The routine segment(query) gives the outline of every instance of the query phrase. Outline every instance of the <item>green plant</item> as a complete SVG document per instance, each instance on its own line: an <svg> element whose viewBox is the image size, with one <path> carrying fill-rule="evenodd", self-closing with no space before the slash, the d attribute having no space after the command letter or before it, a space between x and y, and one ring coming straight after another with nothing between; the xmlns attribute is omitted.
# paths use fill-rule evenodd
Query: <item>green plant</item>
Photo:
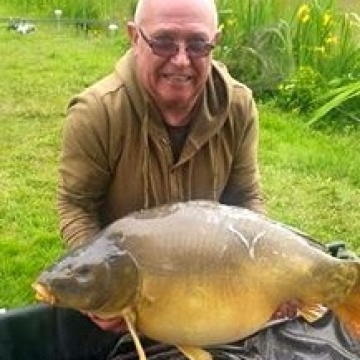
<svg viewBox="0 0 360 360"><path fill-rule="evenodd" d="M258 94L263 94L273 90L291 71L293 67L291 34L288 22L280 18L281 1L274 0L242 1L232 2L222 0L220 4L220 25L223 35L218 55L228 66L232 74L252 88Z"/></svg>
<svg viewBox="0 0 360 360"><path fill-rule="evenodd" d="M62 18L69 20L76 19L81 20L85 19L89 20L114 21L118 21L119 22L127 19L132 15L135 0L125 0L121 1L109 0L2 0L3 4L2 9L7 11L9 15L14 16L14 14L20 18L45 17L49 19L54 18L54 10L58 9L62 10Z"/></svg>
<svg viewBox="0 0 360 360"><path fill-rule="evenodd" d="M303 4L298 8L292 21L293 33L293 47L296 64L299 67L306 66L311 67L328 79L335 78L342 74L348 74L354 64L357 64L359 59L358 54L359 48L353 37L352 29L352 15L337 11L333 0L329 0L321 2L313 0Z"/></svg>
<svg viewBox="0 0 360 360"><path fill-rule="evenodd" d="M310 106L313 106L313 99L319 96L322 92L325 85L322 76L311 67L307 66L303 66L296 69L292 76L291 76L279 85L278 89L278 93L275 99L277 105L284 109L299 112L305 112L311 110Z"/></svg>
<svg viewBox="0 0 360 360"><path fill-rule="evenodd" d="M360 64L360 48L355 39L353 29L354 25L359 24L358 18L351 14L336 11L335 1L329 0L321 2L313 0L302 4L298 7L292 20L293 38L293 53L295 65L295 71L278 87L277 104L283 108L307 113L318 109L309 124L314 124L322 117L330 113L331 109L342 107L342 116L347 115L354 118L353 112L346 108L352 103L348 101L350 97L358 96L357 92L351 90L356 88L356 83L360 76L359 68Z"/></svg>
<svg viewBox="0 0 360 360"><path fill-rule="evenodd" d="M358 107L360 96L360 80L331 90L322 96L318 96L316 100L319 102L323 103L323 105L317 108L312 117L307 123L309 126L317 123L321 119L335 109L341 112L341 116L346 116L359 123L360 123L360 113ZM351 103L351 99L357 98L356 103L348 109L346 108L346 104Z"/></svg>

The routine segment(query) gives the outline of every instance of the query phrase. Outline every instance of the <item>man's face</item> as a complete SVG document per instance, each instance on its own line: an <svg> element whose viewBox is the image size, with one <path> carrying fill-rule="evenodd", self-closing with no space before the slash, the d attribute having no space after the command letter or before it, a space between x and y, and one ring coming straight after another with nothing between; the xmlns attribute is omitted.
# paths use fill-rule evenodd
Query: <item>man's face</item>
<svg viewBox="0 0 360 360"><path fill-rule="evenodd" d="M202 92L211 67L211 53L201 57L195 57L187 53L186 46L192 48L191 44L202 42L209 43L214 42L217 35L212 14L208 13L207 9L199 5L193 0L180 2L176 0L170 0L157 5L155 0L147 8L146 18L141 25L129 24L129 31L133 44L136 60L137 72L139 79L157 105L162 110L170 109L187 110L192 108L198 96ZM179 46L179 50L173 56L163 57L153 51L150 44L154 42L174 42Z"/></svg>

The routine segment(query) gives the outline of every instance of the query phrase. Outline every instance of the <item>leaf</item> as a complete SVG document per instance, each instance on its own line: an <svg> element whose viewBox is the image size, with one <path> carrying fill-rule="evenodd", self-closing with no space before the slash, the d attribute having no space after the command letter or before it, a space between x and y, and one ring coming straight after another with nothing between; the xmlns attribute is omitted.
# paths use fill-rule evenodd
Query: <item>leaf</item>
<svg viewBox="0 0 360 360"><path fill-rule="evenodd" d="M309 127L317 122L332 110L338 107L342 104L350 99L360 95L360 81L352 83L333 90L318 99L318 100L322 101L326 101L326 103L315 111L313 117L306 123Z"/></svg>

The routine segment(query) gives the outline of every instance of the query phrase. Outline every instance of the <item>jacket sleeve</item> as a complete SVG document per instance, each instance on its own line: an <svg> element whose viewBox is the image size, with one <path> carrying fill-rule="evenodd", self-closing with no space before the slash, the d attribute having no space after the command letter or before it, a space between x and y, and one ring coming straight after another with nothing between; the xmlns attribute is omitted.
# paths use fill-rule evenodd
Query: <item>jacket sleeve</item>
<svg viewBox="0 0 360 360"><path fill-rule="evenodd" d="M106 142L108 130L106 124L107 118L105 109L98 97L94 94L87 93L73 99L69 105L67 119L64 130L63 142L59 168L58 207L61 234L66 243L72 247L88 241L92 237L100 230L101 226L99 215L99 210L103 204L110 177L109 163L107 154L109 146Z"/></svg>
<svg viewBox="0 0 360 360"><path fill-rule="evenodd" d="M232 114L235 130L235 141L233 162L230 175L224 191L221 197L220 201L226 204L231 205L241 206L260 213L265 213L265 208L261 194L260 185L260 178L258 162L258 150L259 130L258 111L250 91L245 87L237 94L242 98L233 109Z"/></svg>

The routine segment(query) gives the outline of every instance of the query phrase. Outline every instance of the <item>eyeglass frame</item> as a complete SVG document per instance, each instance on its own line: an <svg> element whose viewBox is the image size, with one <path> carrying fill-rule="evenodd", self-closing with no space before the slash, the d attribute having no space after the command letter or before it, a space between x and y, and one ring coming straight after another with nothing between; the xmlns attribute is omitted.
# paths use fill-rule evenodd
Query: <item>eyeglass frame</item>
<svg viewBox="0 0 360 360"><path fill-rule="evenodd" d="M179 53L180 49L179 41L168 42L168 44L173 46L173 50L168 50L168 54L162 53L156 50L156 43L160 40L152 39L145 35L144 31L139 27L138 29L141 36L146 43L150 48L154 54L160 57L165 58L170 58L177 55ZM212 51L215 47L214 40L208 42L204 41L204 51L200 54L196 55L195 56L193 52L189 51L189 45L191 42L185 42L185 51L188 57L198 59L196 58L201 58L209 56Z"/></svg>

